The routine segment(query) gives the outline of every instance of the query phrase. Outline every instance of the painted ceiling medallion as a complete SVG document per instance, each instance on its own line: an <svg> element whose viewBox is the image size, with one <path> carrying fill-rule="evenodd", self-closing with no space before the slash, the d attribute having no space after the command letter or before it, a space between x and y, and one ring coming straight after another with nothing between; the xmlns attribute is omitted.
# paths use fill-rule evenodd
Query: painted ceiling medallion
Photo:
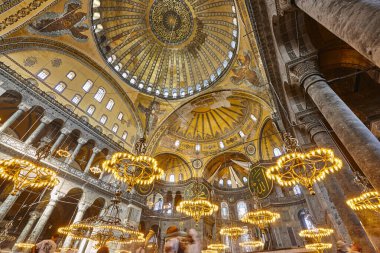
<svg viewBox="0 0 380 253"><path fill-rule="evenodd" d="M224 1L210 0L199 1L193 0L139 0L131 1L93 0L93 11L92 16L94 31L100 51L106 60L127 84L145 93L168 99L176 99L190 96L215 84L228 70L237 51L238 39L238 25L236 9L234 1L228 0Z"/></svg>

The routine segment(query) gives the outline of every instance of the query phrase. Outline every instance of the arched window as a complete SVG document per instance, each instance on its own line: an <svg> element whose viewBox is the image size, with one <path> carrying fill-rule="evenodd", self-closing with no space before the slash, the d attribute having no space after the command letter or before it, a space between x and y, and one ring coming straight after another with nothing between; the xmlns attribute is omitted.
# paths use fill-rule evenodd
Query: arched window
<svg viewBox="0 0 380 253"><path fill-rule="evenodd" d="M178 178L179 181L183 181L183 174L181 173L179 173Z"/></svg>
<svg viewBox="0 0 380 253"><path fill-rule="evenodd" d="M112 130L114 133L117 133L119 126L116 124L114 124Z"/></svg>
<svg viewBox="0 0 380 253"><path fill-rule="evenodd" d="M281 156L282 154L281 150L278 148L274 148L273 152L275 157Z"/></svg>
<svg viewBox="0 0 380 253"><path fill-rule="evenodd" d="M97 100L99 102L101 102L103 99L106 93L105 89L101 87L99 87L97 92L96 93L94 97L96 101Z"/></svg>
<svg viewBox="0 0 380 253"><path fill-rule="evenodd" d="M107 119L108 119L106 115L102 115L100 119L100 123L104 125L106 123Z"/></svg>
<svg viewBox="0 0 380 253"><path fill-rule="evenodd" d="M71 71L66 75L68 79L72 80L76 77L76 73L73 71Z"/></svg>
<svg viewBox="0 0 380 253"><path fill-rule="evenodd" d="M94 105L90 105L87 109L87 113L90 115L94 115L93 114L95 110L96 109Z"/></svg>
<svg viewBox="0 0 380 253"><path fill-rule="evenodd" d="M81 102L82 97L78 94L74 95L74 97L72 98L72 102L75 104L79 104L80 100Z"/></svg>
<svg viewBox="0 0 380 253"><path fill-rule="evenodd" d="M118 115L117 119L118 117L118 120L122 121L120 120L122 120L124 115L123 114L121 111Z"/></svg>
<svg viewBox="0 0 380 253"><path fill-rule="evenodd" d="M66 89L67 85L65 83L61 82L59 82L55 87L54 89L59 93L61 93Z"/></svg>
<svg viewBox="0 0 380 253"><path fill-rule="evenodd" d="M230 188L232 186L232 182L229 178L227 181L227 184Z"/></svg>
<svg viewBox="0 0 380 253"><path fill-rule="evenodd" d="M154 209L153 210L157 211L162 210L163 206L163 199L162 197L160 198L156 201L154 205Z"/></svg>
<svg viewBox="0 0 380 253"><path fill-rule="evenodd" d="M229 217L229 211L228 204L226 202L222 202L221 205L221 215L222 219L228 219Z"/></svg>
<svg viewBox="0 0 380 253"><path fill-rule="evenodd" d="M128 133L129 132L124 131L123 136L122 134L122 139L125 140L127 139Z"/></svg>
<svg viewBox="0 0 380 253"><path fill-rule="evenodd" d="M243 182L245 183L249 182L248 181L247 177L244 176L243 178Z"/></svg>
<svg viewBox="0 0 380 253"><path fill-rule="evenodd" d="M169 182L175 182L175 175L173 174L172 173L169 177Z"/></svg>
<svg viewBox="0 0 380 253"><path fill-rule="evenodd" d="M243 137L244 139L245 135L243 131L239 131L239 135L242 139Z"/></svg>
<svg viewBox="0 0 380 253"><path fill-rule="evenodd" d="M316 228L312 219L312 217L308 210L306 209L302 209L298 214L298 218L299 218L301 225L302 228L305 229L314 229Z"/></svg>
<svg viewBox="0 0 380 253"><path fill-rule="evenodd" d="M37 75L38 78L42 80L45 80L50 74L50 72L46 69L42 69Z"/></svg>
<svg viewBox="0 0 380 253"><path fill-rule="evenodd" d="M294 194L298 196L302 194L302 193L301 189L299 185L295 185L293 188L293 190Z"/></svg>
<svg viewBox="0 0 380 253"><path fill-rule="evenodd" d="M243 201L239 201L237 204L237 208L238 216L239 220L243 218L243 217L248 211L246 203Z"/></svg>
<svg viewBox="0 0 380 253"><path fill-rule="evenodd" d="M93 82L91 80L87 80L83 86L84 87L82 87L85 92L89 92L93 85Z"/></svg>
<svg viewBox="0 0 380 253"><path fill-rule="evenodd" d="M221 179L219 181L219 186L224 186L224 181L225 180Z"/></svg>
<svg viewBox="0 0 380 253"><path fill-rule="evenodd" d="M177 149L180 145L180 140L176 140L174 144Z"/></svg>
<svg viewBox="0 0 380 253"><path fill-rule="evenodd" d="M112 110L112 109L114 105L114 100L110 99L107 104L106 107L108 110Z"/></svg>

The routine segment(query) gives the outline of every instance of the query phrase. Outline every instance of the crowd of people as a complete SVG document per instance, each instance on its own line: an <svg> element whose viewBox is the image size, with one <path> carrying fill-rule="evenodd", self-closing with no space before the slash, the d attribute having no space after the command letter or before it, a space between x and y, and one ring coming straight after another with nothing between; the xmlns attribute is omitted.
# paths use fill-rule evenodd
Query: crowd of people
<svg viewBox="0 0 380 253"><path fill-rule="evenodd" d="M355 243L353 243L350 247L348 244L341 240L339 240L336 245L337 249L337 253L361 253L362 251L362 249L359 244Z"/></svg>

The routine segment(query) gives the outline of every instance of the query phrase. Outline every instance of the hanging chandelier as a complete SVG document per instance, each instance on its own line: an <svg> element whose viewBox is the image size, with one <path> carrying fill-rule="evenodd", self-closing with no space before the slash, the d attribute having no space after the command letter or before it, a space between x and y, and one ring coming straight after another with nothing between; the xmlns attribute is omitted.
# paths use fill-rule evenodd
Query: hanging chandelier
<svg viewBox="0 0 380 253"><path fill-rule="evenodd" d="M318 252L323 252L324 250L332 248L332 244L330 243L322 243L321 242L317 243L305 244L305 248L308 249L314 250Z"/></svg>
<svg viewBox="0 0 380 253"><path fill-rule="evenodd" d="M259 227L260 228L264 228L269 224L276 222L280 217L280 214L273 212L265 210L258 210L256 211L252 211L245 214L241 220L242 221L248 223L253 224Z"/></svg>
<svg viewBox="0 0 380 253"><path fill-rule="evenodd" d="M11 195L15 195L19 192L29 187L34 188L53 187L59 183L56 172L52 170L22 159L15 159L0 160L0 178L12 181L14 185L12 190Z"/></svg>
<svg viewBox="0 0 380 253"><path fill-rule="evenodd" d="M236 240L241 236L248 233L248 229L242 227L234 226L227 226L229 227L225 227L221 228L220 233L222 235L231 237L234 240Z"/></svg>
<svg viewBox="0 0 380 253"><path fill-rule="evenodd" d="M334 230L330 229L322 228L315 228L313 229L302 230L299 232L299 236L305 238L315 239L319 241L324 237L327 237L333 234Z"/></svg>
<svg viewBox="0 0 380 253"><path fill-rule="evenodd" d="M300 151L299 145L297 139L293 138L290 134L284 132L284 140L287 153L280 157L277 161L277 165L268 168L266 173L268 178L275 180L282 186L292 186L300 184L306 187L313 196L315 193L312 187L314 183L324 180L329 173L333 173L341 169L343 165L342 161L338 158L335 157L334 153L331 149L321 148L314 149L306 153Z"/></svg>
<svg viewBox="0 0 380 253"><path fill-rule="evenodd" d="M179 203L176 207L176 211L184 214L193 218L197 225L201 218L206 216L210 216L219 209L218 206L209 201L207 196L204 191L205 187L204 185L197 181L190 185L188 189L185 190L185 195L189 195L187 200L183 200L179 202ZM190 194L187 193L190 192Z"/></svg>
<svg viewBox="0 0 380 253"><path fill-rule="evenodd" d="M253 248L259 247L263 247L264 245L265 244L261 241L257 240L249 240L251 241L247 241L239 243L239 246L244 247L255 247Z"/></svg>
<svg viewBox="0 0 380 253"><path fill-rule="evenodd" d="M354 172L355 176L354 183L362 187L363 190L361 195L357 197L349 199L345 202L350 206L350 208L357 211L364 210L372 210L378 212L380 212L380 194L376 191L370 189L370 184L367 178L363 176L358 172Z"/></svg>
<svg viewBox="0 0 380 253"><path fill-rule="evenodd" d="M94 167L90 167L90 171L94 174L99 174L103 171L97 166L92 166Z"/></svg>
<svg viewBox="0 0 380 253"><path fill-rule="evenodd" d="M56 152L56 154L60 157L64 158L68 158L71 154L68 150L67 148L61 148L63 149L58 149Z"/></svg>
<svg viewBox="0 0 380 253"><path fill-rule="evenodd" d="M207 248L211 250L221 251L227 249L228 247L227 245L220 243L211 243L213 244L209 244Z"/></svg>
<svg viewBox="0 0 380 253"><path fill-rule="evenodd" d="M59 233L69 236L75 239L88 239L96 242L95 248L99 248L102 247L111 242L120 243L131 243L139 241L145 241L143 233L140 232L131 227L122 224L120 216L120 203L121 191L117 191L114 197L112 198L111 203L105 210L102 215L89 218L58 229Z"/></svg>
<svg viewBox="0 0 380 253"><path fill-rule="evenodd" d="M17 238L16 237L9 235L9 230L13 225L13 221L10 221L6 223L3 230L0 233L0 245L2 242L9 241L13 241Z"/></svg>

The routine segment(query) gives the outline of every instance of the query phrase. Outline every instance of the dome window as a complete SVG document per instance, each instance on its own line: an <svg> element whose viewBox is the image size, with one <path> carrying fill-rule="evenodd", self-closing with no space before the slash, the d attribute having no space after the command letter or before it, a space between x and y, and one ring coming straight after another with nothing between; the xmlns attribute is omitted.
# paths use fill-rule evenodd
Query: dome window
<svg viewBox="0 0 380 253"><path fill-rule="evenodd" d="M120 120L122 120L124 116L122 112L121 111L118 115L117 119L118 117L118 120L122 121Z"/></svg>
<svg viewBox="0 0 380 253"><path fill-rule="evenodd" d="M195 145L195 150L196 152L200 152L201 150L201 145L199 143Z"/></svg>
<svg viewBox="0 0 380 253"><path fill-rule="evenodd" d="M94 105L90 105L87 109L87 114L92 115L94 114L92 113L94 113L96 108L95 107Z"/></svg>
<svg viewBox="0 0 380 253"><path fill-rule="evenodd" d="M93 20L96 20L100 18L100 13L98 12L94 12L93 15Z"/></svg>
<svg viewBox="0 0 380 253"><path fill-rule="evenodd" d="M125 140L127 139L128 133L129 132L124 131L123 136L122 134L122 139Z"/></svg>
<svg viewBox="0 0 380 253"><path fill-rule="evenodd" d="M112 110L112 109L114 105L114 100L110 99L107 104L106 107L106 109L111 110Z"/></svg>
<svg viewBox="0 0 380 253"><path fill-rule="evenodd" d="M70 71L66 76L68 79L72 80L76 77L76 73L74 71Z"/></svg>
<svg viewBox="0 0 380 253"><path fill-rule="evenodd" d="M80 102L82 98L79 94L78 94L74 95L74 96L71 101L75 104L78 105Z"/></svg>
<svg viewBox="0 0 380 253"><path fill-rule="evenodd" d="M180 140L176 140L174 144L177 149L180 145Z"/></svg>
<svg viewBox="0 0 380 253"><path fill-rule="evenodd" d="M276 147L276 148L273 149L274 156L277 157L282 155L282 153L280 149Z"/></svg>
<svg viewBox="0 0 380 253"><path fill-rule="evenodd" d="M251 113L250 118L251 118L253 122L257 122L257 118L252 114Z"/></svg>
<svg viewBox="0 0 380 253"><path fill-rule="evenodd" d="M82 87L85 92L89 92L93 85L93 82L91 80L87 80L83 86L84 87Z"/></svg>
<svg viewBox="0 0 380 253"><path fill-rule="evenodd" d="M117 133L119 126L116 124L114 124L112 130L114 133Z"/></svg>
<svg viewBox="0 0 380 253"><path fill-rule="evenodd" d="M245 136L244 132L240 130L239 132L239 136L242 138L246 137Z"/></svg>
<svg viewBox="0 0 380 253"><path fill-rule="evenodd" d="M42 69L37 75L38 78L42 80L45 80L50 74L50 72L46 69Z"/></svg>
<svg viewBox="0 0 380 253"><path fill-rule="evenodd" d="M106 115L102 115L100 119L100 123L104 125L107 121L107 119L108 119Z"/></svg>
<svg viewBox="0 0 380 253"><path fill-rule="evenodd" d="M220 141L219 143L219 147L222 149L226 148L225 147L224 143L222 142L224 141Z"/></svg>
<svg viewBox="0 0 380 253"><path fill-rule="evenodd" d="M101 87L99 87L97 92L96 93L94 97L94 99L98 101L98 102L102 102L103 99L106 93L105 89Z"/></svg>
<svg viewBox="0 0 380 253"><path fill-rule="evenodd" d="M67 85L65 83L61 82L59 82L55 87L54 89L59 93L61 93L66 89Z"/></svg>

